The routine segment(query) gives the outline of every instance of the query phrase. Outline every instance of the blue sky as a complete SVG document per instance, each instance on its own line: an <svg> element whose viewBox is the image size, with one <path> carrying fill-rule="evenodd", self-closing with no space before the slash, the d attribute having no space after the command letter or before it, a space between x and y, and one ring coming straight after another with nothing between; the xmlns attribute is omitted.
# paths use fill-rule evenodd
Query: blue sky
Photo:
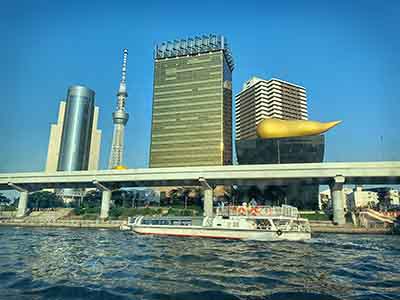
<svg viewBox="0 0 400 300"><path fill-rule="evenodd" d="M268 79L274 77L301 85L307 88L310 119L322 121L343 120L342 124L327 133L325 161L357 161L400 160L400 127L399 123L400 101L400 17L400 1L394 1L131 1L31 1L2 1L0 12L0 32L2 39L0 50L0 87L1 91L0 130L0 172L27 171L39 171L44 169L47 152L50 124L56 122L59 102L65 97L68 87L73 84L84 84L96 91L96 103L100 108L99 128L103 131L100 168L106 168L110 148L112 129L111 114L115 107L119 80L122 49L129 48L127 81L129 94L127 106L130 117L126 130L125 166L134 167L148 167L151 120L153 72L153 49L156 42L207 33L224 34L229 41L236 64L233 76L234 94L238 93L244 81L255 75Z"/></svg>

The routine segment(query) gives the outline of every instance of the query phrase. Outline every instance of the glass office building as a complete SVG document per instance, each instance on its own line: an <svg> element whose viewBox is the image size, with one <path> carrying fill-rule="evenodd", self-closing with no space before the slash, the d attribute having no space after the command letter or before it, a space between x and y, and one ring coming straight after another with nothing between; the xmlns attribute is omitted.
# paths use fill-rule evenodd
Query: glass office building
<svg viewBox="0 0 400 300"><path fill-rule="evenodd" d="M325 140L324 135L316 135L314 136L310 136L286 138L266 139L257 138L237 140L236 145L237 155L239 164L276 164L299 163L318 163L323 161Z"/></svg>
<svg viewBox="0 0 400 300"><path fill-rule="evenodd" d="M204 36L166 42L157 45L155 51L154 89L153 100L152 127L150 155L150 167L170 167L191 166L224 165L232 163L232 73L234 65L231 53L224 37L215 35Z"/></svg>
<svg viewBox="0 0 400 300"><path fill-rule="evenodd" d="M257 138L236 140L236 148L238 161L240 165L255 164L279 164L302 163L319 163L323 161L325 144L325 139L324 135L309 136L287 138L265 139ZM288 204L304 210L309 209L314 210L318 209L319 184L311 184L291 182L285 185L277 186L268 186L261 189L260 199L256 198L261 203L268 205L273 205ZM243 195L247 194L250 201L252 187L245 187L241 186L240 191Z"/></svg>

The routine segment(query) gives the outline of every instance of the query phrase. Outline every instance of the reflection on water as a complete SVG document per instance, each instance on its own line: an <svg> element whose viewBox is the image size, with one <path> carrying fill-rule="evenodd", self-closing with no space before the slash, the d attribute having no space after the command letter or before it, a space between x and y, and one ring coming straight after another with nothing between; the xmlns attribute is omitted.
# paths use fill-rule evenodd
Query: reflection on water
<svg viewBox="0 0 400 300"><path fill-rule="evenodd" d="M400 236L346 235L316 235L312 240L305 242L245 242L187 238L183 239L141 236L126 232L104 230L21 228L1 227L0 232L0 298L15 299L243 299L400 299Z"/></svg>

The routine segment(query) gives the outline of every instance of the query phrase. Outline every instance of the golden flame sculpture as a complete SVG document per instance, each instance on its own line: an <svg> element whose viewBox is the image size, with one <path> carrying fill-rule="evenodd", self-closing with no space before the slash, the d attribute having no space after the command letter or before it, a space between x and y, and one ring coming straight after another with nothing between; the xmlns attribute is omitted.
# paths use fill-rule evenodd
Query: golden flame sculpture
<svg viewBox="0 0 400 300"><path fill-rule="evenodd" d="M258 137L263 138L284 138L289 137L310 136L319 134L325 132L340 123L342 121L336 121L323 123L321 122L305 120L285 120L273 118L267 118L258 124L256 131Z"/></svg>
<svg viewBox="0 0 400 300"><path fill-rule="evenodd" d="M112 168L114 170L127 170L128 168L122 165L118 165Z"/></svg>

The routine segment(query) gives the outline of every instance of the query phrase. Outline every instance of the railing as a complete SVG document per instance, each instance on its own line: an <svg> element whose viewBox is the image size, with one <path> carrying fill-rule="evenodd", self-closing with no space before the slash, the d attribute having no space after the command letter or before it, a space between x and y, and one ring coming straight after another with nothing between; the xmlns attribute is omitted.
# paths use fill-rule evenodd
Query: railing
<svg viewBox="0 0 400 300"><path fill-rule="evenodd" d="M25 224L36 224L44 226L48 225L61 226L65 225L66 226L78 227L82 226L83 227L88 226L88 227L92 226L95 227L98 225L114 225L116 226L121 224L125 222L121 220L110 220L106 221L96 220L40 220L30 219L32 220L26 219L17 219L13 218L15 219L0 219L0 223Z"/></svg>
<svg viewBox="0 0 400 300"><path fill-rule="evenodd" d="M270 216L277 217L281 216L288 217L294 217L294 218L298 217L298 209L295 207L287 205L282 205L281 207L263 206L232 206L220 207L216 208L216 215L223 216Z"/></svg>

